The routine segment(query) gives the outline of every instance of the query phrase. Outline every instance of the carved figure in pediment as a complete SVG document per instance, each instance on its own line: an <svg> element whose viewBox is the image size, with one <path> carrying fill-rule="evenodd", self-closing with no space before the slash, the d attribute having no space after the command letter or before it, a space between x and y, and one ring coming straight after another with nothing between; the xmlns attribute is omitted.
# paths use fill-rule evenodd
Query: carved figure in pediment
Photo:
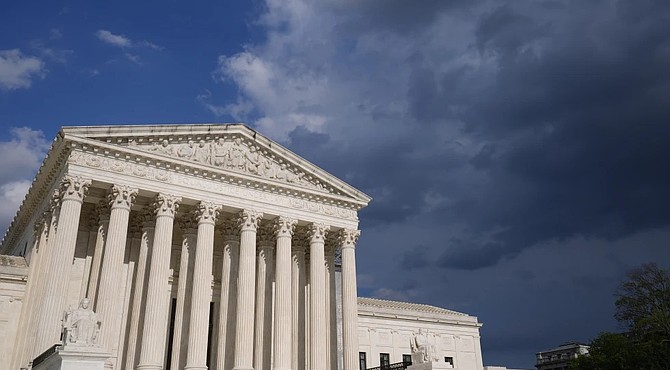
<svg viewBox="0 0 670 370"><path fill-rule="evenodd" d="M251 146L245 155L245 166L244 170L254 174L258 174L259 160L261 156L258 152L257 148L255 146Z"/></svg>
<svg viewBox="0 0 670 370"><path fill-rule="evenodd" d="M258 175L263 176L269 178L274 178L275 176L275 172L273 166L273 162L268 158L264 156L259 156L258 160L257 173Z"/></svg>
<svg viewBox="0 0 670 370"><path fill-rule="evenodd" d="M89 307L90 303L88 297L81 300L78 309L70 309L66 314L63 326L65 332L64 339L65 345L69 344L96 345L100 329L101 323L98 319L97 314Z"/></svg>
<svg viewBox="0 0 670 370"><path fill-rule="evenodd" d="M229 153L230 144L226 143L223 138L219 138L212 146L212 152L213 157L212 162L215 166L224 167L228 166L229 157L228 153Z"/></svg>
<svg viewBox="0 0 670 370"><path fill-rule="evenodd" d="M174 154L174 148L170 145L168 140L164 139L159 143L155 143L147 149L150 151L154 151L158 153L166 155L171 156Z"/></svg>
<svg viewBox="0 0 670 370"><path fill-rule="evenodd" d="M204 140L200 140L198 146L194 148L194 155L193 160L197 161L198 162L210 164L210 147Z"/></svg>
<svg viewBox="0 0 670 370"><path fill-rule="evenodd" d="M240 138L236 138L233 143L232 147L231 147L229 152L230 162L230 166L236 169L245 169L245 164L246 154L248 150L245 146L242 145Z"/></svg>
<svg viewBox="0 0 670 370"><path fill-rule="evenodd" d="M195 147L194 143L191 139L188 143L181 145L177 153L180 158L191 159L192 159L195 153Z"/></svg>

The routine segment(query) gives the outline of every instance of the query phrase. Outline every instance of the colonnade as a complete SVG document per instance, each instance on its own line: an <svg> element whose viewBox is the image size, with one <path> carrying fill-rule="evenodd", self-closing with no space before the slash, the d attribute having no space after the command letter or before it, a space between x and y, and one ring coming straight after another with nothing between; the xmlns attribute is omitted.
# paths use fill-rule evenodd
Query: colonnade
<svg viewBox="0 0 670 370"><path fill-rule="evenodd" d="M355 244L359 234L357 230L335 229L325 224L281 216L264 216L259 210L245 209L222 214L222 205L206 200L197 200L191 212L178 212L183 199L177 195L157 193L152 205L139 212L133 209L132 226L141 229L131 289L126 289L128 307L124 315L122 270L126 251L131 210L139 189L115 183L108 190L107 201L98 225L93 256L84 288L102 322L99 343L114 354L105 366L110 369L161 370L168 362L171 369L204 370L208 368L208 334L212 296L214 249L221 250L220 262L214 269L220 269L221 280L215 334L215 355L210 366L219 370L291 370L337 370L337 321L335 315L335 250L341 250L342 274L342 319L343 369L353 370L358 368L358 349ZM43 281L35 282L33 302L40 302L28 314L35 318L24 341L24 352L33 357L58 342L70 268L73 259L81 208L92 181L73 176L65 175L53 199L49 222L42 222L38 240ZM182 240L173 329L168 333L171 296L169 286L173 233L176 222L181 230ZM166 353L168 336L172 337L171 353Z"/></svg>

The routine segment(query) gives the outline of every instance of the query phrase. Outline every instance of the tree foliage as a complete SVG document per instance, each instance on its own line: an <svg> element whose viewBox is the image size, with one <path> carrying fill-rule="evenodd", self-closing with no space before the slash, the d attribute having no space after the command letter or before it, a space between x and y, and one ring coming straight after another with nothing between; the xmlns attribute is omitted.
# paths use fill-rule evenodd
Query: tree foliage
<svg viewBox="0 0 670 370"><path fill-rule="evenodd" d="M646 264L629 272L626 280L619 287L616 293L616 305L615 317L627 330L623 333L602 333L590 343L589 355L580 357L572 361L570 368L574 370L670 370L670 273L654 264Z"/></svg>

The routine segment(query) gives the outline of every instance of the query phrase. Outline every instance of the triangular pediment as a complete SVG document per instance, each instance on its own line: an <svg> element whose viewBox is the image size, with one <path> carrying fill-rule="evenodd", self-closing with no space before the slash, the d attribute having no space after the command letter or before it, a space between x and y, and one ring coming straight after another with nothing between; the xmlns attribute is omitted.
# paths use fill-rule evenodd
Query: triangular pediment
<svg viewBox="0 0 670 370"><path fill-rule="evenodd" d="M212 171L219 171L277 185L294 189L303 189L310 192L347 198L361 206L365 205L370 201L370 197L361 192L273 141L242 124L196 124L192 125L142 125L63 127L63 134L75 141L97 142L126 152L139 153L166 161L208 168Z"/></svg>

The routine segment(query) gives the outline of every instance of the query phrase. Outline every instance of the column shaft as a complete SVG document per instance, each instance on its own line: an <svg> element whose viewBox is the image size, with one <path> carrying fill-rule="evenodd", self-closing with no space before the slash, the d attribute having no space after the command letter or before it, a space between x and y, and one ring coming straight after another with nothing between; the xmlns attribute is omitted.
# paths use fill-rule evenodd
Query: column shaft
<svg viewBox="0 0 670 370"><path fill-rule="evenodd" d="M275 257L276 261L275 278L275 304L274 327L274 370L292 370L292 354L293 350L292 345L293 340L292 335L292 283L292 277L291 240L295 227L296 221L291 219L280 217L275 220L276 250Z"/></svg>
<svg viewBox="0 0 670 370"><path fill-rule="evenodd" d="M169 295L167 291L167 283L169 276L169 264L170 258L174 216L181 198L168 195L160 194L156 199L156 222L149 274L149 278L146 297L146 308L139 364L137 369L162 370L164 360L166 327L168 323L169 303Z"/></svg>
<svg viewBox="0 0 670 370"><path fill-rule="evenodd" d="M83 199L92 181L66 175L62 180L60 189L61 201L57 230L54 241L53 247L58 249L57 252L51 253L50 257L46 264L44 292L45 296L37 321L36 350L38 354L57 343L60 337L60 331L62 318L65 307L65 300L70 272L74 255L79 220Z"/></svg>
<svg viewBox="0 0 670 370"><path fill-rule="evenodd" d="M325 264L326 270L326 282L325 286L326 294L326 298L325 311L327 319L326 328L326 346L327 350L326 354L327 360L327 370L338 370L337 362L337 320L335 286L335 250L334 246L331 242L326 248Z"/></svg>
<svg viewBox="0 0 670 370"><path fill-rule="evenodd" d="M30 274L28 279L24 296L25 297L19 323L19 336L17 339L17 346L14 351L10 368L15 369L22 367L30 361L29 357L32 350L32 346L31 335L34 324L34 312L41 296L35 295L39 289L40 274L41 268L44 258L50 216L45 212L36 220L34 228L34 245L31 253L30 262Z"/></svg>
<svg viewBox="0 0 670 370"><path fill-rule="evenodd" d="M311 224L308 230L310 238L310 329L310 368L313 370L326 370L326 324L329 320L325 315L326 292L325 291L325 264L324 245L325 237L328 227L320 224Z"/></svg>
<svg viewBox="0 0 670 370"><path fill-rule="evenodd" d="M95 309L102 323L100 343L104 349L112 351L111 363L113 367L118 356L118 339L121 332L121 322L119 313L123 308L123 301L119 299L122 286L122 274L127 238L128 223L131 205L138 191L130 187L114 185L111 190L109 196L111 211L107 237L105 244L103 262L101 269L99 286Z"/></svg>
<svg viewBox="0 0 670 370"><path fill-rule="evenodd" d="M125 363L125 369L130 370L134 370L139 360L139 347L141 343L141 339L140 330L143 326L148 281L148 277L151 246L153 242L154 234L155 221L152 213L145 212L142 216L144 222L137 265L137 270L134 283L135 287L133 294L133 298L129 330Z"/></svg>
<svg viewBox="0 0 670 370"><path fill-rule="evenodd" d="M222 262L220 302L217 359L217 370L233 368L234 352L232 348L235 338L237 290L237 273L239 244L239 226L236 220L228 220L224 221L222 230L224 241Z"/></svg>
<svg viewBox="0 0 670 370"><path fill-rule="evenodd" d="M241 242L240 247L238 279L236 332L234 366L235 370L253 370L254 319L255 295L255 277L256 233L262 214L258 212L245 210L240 213Z"/></svg>
<svg viewBox="0 0 670 370"><path fill-rule="evenodd" d="M93 307L95 307L96 302L103 257L105 244L108 232L108 228L110 220L110 214L109 203L101 200L95 209L98 214L99 221L97 229L97 233L90 271L90 276L88 282L88 288L86 296L90 301Z"/></svg>
<svg viewBox="0 0 670 370"><path fill-rule="evenodd" d="M196 213L198 220L197 243L195 251L195 261L193 277L193 286L191 300L191 307L189 327L187 360L185 369L194 369L207 370L208 329L211 295L212 267L215 221L220 210L220 206L205 202L201 202L198 206Z"/></svg>
<svg viewBox="0 0 670 370"><path fill-rule="evenodd" d="M357 305L356 268L355 251L355 244L361 232L354 230L342 230L340 237L340 242L342 253L342 310L343 332L344 370L358 370L358 353L359 349L358 344Z"/></svg>
<svg viewBox="0 0 670 370"><path fill-rule="evenodd" d="M306 324L305 317L307 309L307 303L305 299L306 273L305 258L305 249L303 244L302 235L299 235L293 248L292 253L292 277L291 282L292 286L291 290L292 296L292 325L293 331L292 366L293 370L305 370L307 354L306 349Z"/></svg>
<svg viewBox="0 0 670 370"><path fill-rule="evenodd" d="M193 283L193 272L195 261L195 251L197 240L197 224L193 215L185 215L184 219L181 220L183 236L177 292L172 346L171 369L182 369L186 364L186 357L188 350L189 326L189 318L191 310L191 294Z"/></svg>
<svg viewBox="0 0 670 370"><path fill-rule="evenodd" d="M259 229L257 236L258 248L256 282L255 332L254 341L254 369L270 369L271 357L272 333L272 284L274 272L273 264L274 260L273 246L274 242L273 227L271 223L265 222Z"/></svg>

